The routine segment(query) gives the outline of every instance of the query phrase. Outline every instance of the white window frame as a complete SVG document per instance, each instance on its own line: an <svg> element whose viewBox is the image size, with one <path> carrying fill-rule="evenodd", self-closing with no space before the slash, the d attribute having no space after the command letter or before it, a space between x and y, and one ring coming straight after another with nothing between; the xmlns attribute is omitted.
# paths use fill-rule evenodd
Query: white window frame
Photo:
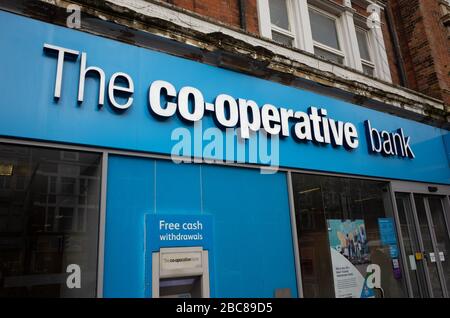
<svg viewBox="0 0 450 318"><path fill-rule="evenodd" d="M340 50L334 48L322 43L312 39L313 44L313 48L317 47L321 49L329 52L335 55L340 56L343 60L342 65L347 65L348 61L347 55L345 54L342 27L338 17L330 13L309 4L308 7L308 16L309 14L309 10L313 10L320 14L325 16L330 19L334 21L336 29L338 43ZM312 35L312 29L311 31L311 37Z"/></svg>
<svg viewBox="0 0 450 318"><path fill-rule="evenodd" d="M373 76L375 76L376 72L376 67L374 62L374 52L372 44L370 40L370 31L365 28L361 27L362 26L355 25L355 32L360 31L364 33L366 42L368 48L370 59L370 60L363 59L360 55L361 65L364 66L368 67L372 69L373 69ZM359 48L359 43L357 43L358 45L358 50Z"/></svg>
<svg viewBox="0 0 450 318"><path fill-rule="evenodd" d="M369 28L367 25L367 18L363 16L359 15L355 15L354 19L355 27L355 35L356 33L356 27L367 31L368 43L371 56L372 62L374 69L374 77L383 80L387 82L392 83L392 79L384 39L383 33L381 27ZM364 60L359 57L360 62L361 65L367 61ZM383 10L380 6L379 10L382 12ZM373 6L376 4L372 3L370 4ZM359 49L358 54L359 56Z"/></svg>
<svg viewBox="0 0 450 318"><path fill-rule="evenodd" d="M293 4L293 0L285 0L286 2L288 17L287 16L288 22L289 30L287 30L273 24L272 23L270 17L270 8L269 11L270 33L270 37L272 38L272 32L274 31L281 34L286 36L292 39L292 45L293 47L297 47L296 26L295 28L296 22L294 21L296 21L294 12L295 12Z"/></svg>
<svg viewBox="0 0 450 318"><path fill-rule="evenodd" d="M286 34L284 29L277 27L272 28L272 25L270 17L270 13L269 0L257 0L258 22L261 36L272 40L272 30L288 36L293 37L293 47L312 53L313 53L312 36L310 26L309 16L307 8L307 0L287 0L288 14L289 24L291 29L290 34Z"/></svg>
<svg viewBox="0 0 450 318"><path fill-rule="evenodd" d="M392 83L392 81L383 35L381 28L368 29L366 25L366 18L356 14L352 8L350 0L344 1L344 5L340 5L324 0L287 0L288 4L288 12L292 10L289 15L291 31L294 37L294 47L308 52L314 55L314 46L340 56L343 54L343 65L354 69L362 73L363 71L363 64L374 68L374 77ZM319 12L335 19L336 23L340 51L317 42L313 41L309 13L310 7ZM257 0L260 35L265 38L272 39L272 26L270 18L269 0ZM368 43L372 61L365 61L361 59L356 34L356 27L361 27L367 31L368 39ZM273 30L281 33L279 28ZM377 5L373 2L368 2L372 5ZM380 11L384 10L380 7ZM330 9L328 13L328 6Z"/></svg>

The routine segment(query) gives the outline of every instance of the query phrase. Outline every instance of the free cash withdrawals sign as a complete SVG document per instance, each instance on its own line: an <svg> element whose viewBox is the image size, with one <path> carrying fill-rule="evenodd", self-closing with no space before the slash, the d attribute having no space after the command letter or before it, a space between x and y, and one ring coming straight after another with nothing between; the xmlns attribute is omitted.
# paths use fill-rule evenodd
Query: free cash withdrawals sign
<svg viewBox="0 0 450 318"><path fill-rule="evenodd" d="M147 248L152 251L157 251L161 248L168 247L179 247L200 246L204 249L210 249L212 245L212 217L209 215L169 215L147 214L145 231Z"/></svg>
<svg viewBox="0 0 450 318"><path fill-rule="evenodd" d="M207 250L209 258L209 268L214 272L213 239L213 219L211 215L203 214L196 215L180 214L152 214L150 213L145 215L145 258L146 262L145 271L145 294L150 295L151 288L152 284L151 280L152 276L152 254L160 251L161 248L180 247L202 247L202 250ZM184 257L178 258L178 261L170 261L181 255L168 255L163 263L163 268L165 265L165 270L171 270L175 269L180 265L191 267L197 267L201 265L201 261L198 254L194 253L185 253Z"/></svg>

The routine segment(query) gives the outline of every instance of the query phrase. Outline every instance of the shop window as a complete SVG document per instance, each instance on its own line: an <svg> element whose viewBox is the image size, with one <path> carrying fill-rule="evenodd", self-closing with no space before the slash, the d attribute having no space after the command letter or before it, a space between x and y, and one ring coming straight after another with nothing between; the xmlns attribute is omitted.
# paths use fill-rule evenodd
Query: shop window
<svg viewBox="0 0 450 318"><path fill-rule="evenodd" d="M309 10L309 14L311 26L312 36L314 44L314 54L319 57L325 59L341 64L344 64L344 54L341 49L338 33L337 24L337 18L317 9L310 7Z"/></svg>
<svg viewBox="0 0 450 318"><path fill-rule="evenodd" d="M20 191L21 190L25 190L26 184L26 180L25 176L21 176L19 174L16 178L16 182L15 189Z"/></svg>
<svg viewBox="0 0 450 318"><path fill-rule="evenodd" d="M0 144L0 164L4 164L14 162L11 175L7 176L12 182L0 182L3 187L0 192L0 297L96 297L97 261L101 167L101 155L87 152L70 152L46 148ZM78 265L81 271L79 277L81 284L80 288L67 284L67 269L70 264Z"/></svg>
<svg viewBox="0 0 450 318"><path fill-rule="evenodd" d="M0 176L0 189L6 189L4 190L10 189L11 185L11 176Z"/></svg>
<svg viewBox="0 0 450 318"><path fill-rule="evenodd" d="M78 152L68 151L61 151L61 158L62 160L75 161L79 160L79 156Z"/></svg>
<svg viewBox="0 0 450 318"><path fill-rule="evenodd" d="M303 295L307 297L407 297L406 288L400 266L400 257L388 184L384 182L304 174L292 174L293 190L298 241L302 277ZM380 267L381 289L367 289L366 281L368 266L374 263Z"/></svg>

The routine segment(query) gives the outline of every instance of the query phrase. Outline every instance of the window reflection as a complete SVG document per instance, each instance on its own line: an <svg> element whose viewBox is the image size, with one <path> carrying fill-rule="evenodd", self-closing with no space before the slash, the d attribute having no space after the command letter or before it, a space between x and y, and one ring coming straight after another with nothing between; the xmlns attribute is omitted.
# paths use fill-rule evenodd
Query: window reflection
<svg viewBox="0 0 450 318"><path fill-rule="evenodd" d="M0 297L24 296L45 297L94 297L96 288L97 254L101 159L101 155L85 152L63 151L45 148L0 144L0 166L13 166L10 174L0 174ZM66 284L67 276L66 269L69 264L78 264L81 270L81 288L69 289Z"/></svg>
<svg viewBox="0 0 450 318"><path fill-rule="evenodd" d="M293 174L293 184L294 198L302 276L303 293L305 297L336 297L336 293L332 259L333 247L337 252L338 257L344 256L364 277L368 263L378 264L381 269L381 286L384 292L384 297L406 297L406 292L398 261L400 256L392 256L395 252L391 246L398 247L396 235L390 245L382 241L380 230L380 221L392 220L393 215L387 183L338 177L318 176L303 174ZM382 293L376 293L371 297L380 297Z"/></svg>

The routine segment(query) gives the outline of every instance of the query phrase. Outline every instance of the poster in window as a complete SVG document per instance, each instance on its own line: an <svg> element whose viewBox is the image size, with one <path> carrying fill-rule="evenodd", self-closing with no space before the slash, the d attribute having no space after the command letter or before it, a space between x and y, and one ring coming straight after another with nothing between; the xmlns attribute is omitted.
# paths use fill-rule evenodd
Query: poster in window
<svg viewBox="0 0 450 318"><path fill-rule="evenodd" d="M370 254L364 220L360 219L354 220L327 219L329 236L329 240L333 272L335 295L338 298L365 298L374 297L374 293L372 289L368 288L365 276L366 272L367 264L370 264Z"/></svg>

